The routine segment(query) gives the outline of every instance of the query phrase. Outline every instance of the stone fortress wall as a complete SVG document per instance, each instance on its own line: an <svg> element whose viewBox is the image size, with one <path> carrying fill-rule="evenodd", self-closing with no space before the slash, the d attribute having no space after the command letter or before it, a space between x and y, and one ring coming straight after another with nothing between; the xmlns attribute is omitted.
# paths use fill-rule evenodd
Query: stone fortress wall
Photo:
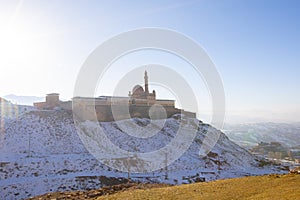
<svg viewBox="0 0 300 200"><path fill-rule="evenodd" d="M183 114L189 117L195 118L196 114L195 113L182 110L175 107L175 100L170 100L156 99L156 93L154 89L150 94L148 87L148 76L147 71L145 71L144 80L145 80L145 84L144 88L139 85L134 86L133 89L129 93L128 97L105 96L93 97L73 97L71 101L60 101L58 93L47 94L45 102L40 102L34 103L34 106L39 109L47 109L45 110L57 109L72 110L72 106L76 108L76 114L80 115L79 118L83 120L94 120L96 117L98 121L112 121L126 119L133 117L145 118L149 118L151 117L157 119L168 117L170 117L175 114Z"/></svg>

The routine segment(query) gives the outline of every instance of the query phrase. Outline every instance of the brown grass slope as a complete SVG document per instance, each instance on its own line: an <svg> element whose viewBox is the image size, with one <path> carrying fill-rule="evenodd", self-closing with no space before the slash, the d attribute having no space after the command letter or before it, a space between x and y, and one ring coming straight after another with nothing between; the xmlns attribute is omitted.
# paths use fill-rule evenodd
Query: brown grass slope
<svg viewBox="0 0 300 200"><path fill-rule="evenodd" d="M216 199L221 200L230 199L243 199L247 200L262 199L270 199L275 200L277 199L300 200L300 175L290 175L272 175L247 177L231 179L227 179L204 183L199 183L177 186L173 186L158 188L156 188L129 190L109 195L103 196L96 198L99 200L105 199L110 200L126 200L149 199L147 200L156 199L162 200L167 199L193 199L197 200L206 199Z"/></svg>

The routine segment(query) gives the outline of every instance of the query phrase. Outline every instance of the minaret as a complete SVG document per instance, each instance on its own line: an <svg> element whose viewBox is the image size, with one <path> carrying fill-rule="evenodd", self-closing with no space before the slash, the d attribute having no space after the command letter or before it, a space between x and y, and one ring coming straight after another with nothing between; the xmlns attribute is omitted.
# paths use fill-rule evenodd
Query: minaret
<svg viewBox="0 0 300 200"><path fill-rule="evenodd" d="M145 93L149 94L147 93L149 93L148 86L148 77L146 69L145 71L144 79L145 83Z"/></svg>

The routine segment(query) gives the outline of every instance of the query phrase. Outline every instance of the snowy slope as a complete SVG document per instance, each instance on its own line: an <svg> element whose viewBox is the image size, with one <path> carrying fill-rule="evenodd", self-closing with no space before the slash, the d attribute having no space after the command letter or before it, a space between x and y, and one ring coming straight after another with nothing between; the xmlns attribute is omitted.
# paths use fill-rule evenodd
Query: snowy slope
<svg viewBox="0 0 300 200"><path fill-rule="evenodd" d="M61 111L31 111L11 120L1 131L0 160L0 199L20 199L52 191L58 191L84 189L100 187L109 183L99 176L112 177L121 177L126 178L129 174L117 171L106 166L97 161L86 149L82 143L76 131L71 112ZM195 140L187 151L177 160L168 167L168 175L166 178L166 173L164 169L156 171L152 173L140 174L131 174L131 179L142 181L163 182L177 184L191 182L194 180L190 177L202 176L209 180L213 180L222 178L237 177L245 175L255 175L276 172L282 172L269 165L263 168L259 167L259 160L242 148L232 142L222 133L217 143L209 154L203 158L199 156L199 148L206 134L219 131L214 128L197 120L198 131ZM117 145L124 149L131 151L146 152L155 150L161 148L173 139L176 133L176 129L181 119L176 117L167 119L163 129L150 139L136 138L123 133L118 127L115 122L107 122L101 123L102 127L109 131L109 138ZM135 119L136 124L147 124L149 119ZM195 125L195 120L189 119L185 119L188 125ZM91 124L96 122L82 122Z"/></svg>
<svg viewBox="0 0 300 200"><path fill-rule="evenodd" d="M0 149L4 143L3 141L4 139L4 129L11 126L9 125L18 119L23 115L35 109L33 106L19 105L14 104L9 101L8 101L5 99L0 97L0 141Z"/></svg>

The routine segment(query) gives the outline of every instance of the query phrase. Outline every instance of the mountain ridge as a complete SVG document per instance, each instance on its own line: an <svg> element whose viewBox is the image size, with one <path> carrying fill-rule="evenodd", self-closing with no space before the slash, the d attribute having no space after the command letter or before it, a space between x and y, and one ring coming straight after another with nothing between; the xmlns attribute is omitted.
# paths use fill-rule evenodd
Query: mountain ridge
<svg viewBox="0 0 300 200"><path fill-rule="evenodd" d="M22 95L8 94L10 95L5 95L4 98L11 102L15 104L22 105L32 106L34 102L38 102L46 100L45 99L45 97L30 96Z"/></svg>
<svg viewBox="0 0 300 200"><path fill-rule="evenodd" d="M279 123L270 122L266 123L249 123L245 124L225 125L224 132L231 140L242 146L249 147L253 147L262 142L268 142L266 143L275 142L279 142L283 145L287 147L291 147L296 146L300 143L300 140L298 136L300 133L300 123Z"/></svg>

